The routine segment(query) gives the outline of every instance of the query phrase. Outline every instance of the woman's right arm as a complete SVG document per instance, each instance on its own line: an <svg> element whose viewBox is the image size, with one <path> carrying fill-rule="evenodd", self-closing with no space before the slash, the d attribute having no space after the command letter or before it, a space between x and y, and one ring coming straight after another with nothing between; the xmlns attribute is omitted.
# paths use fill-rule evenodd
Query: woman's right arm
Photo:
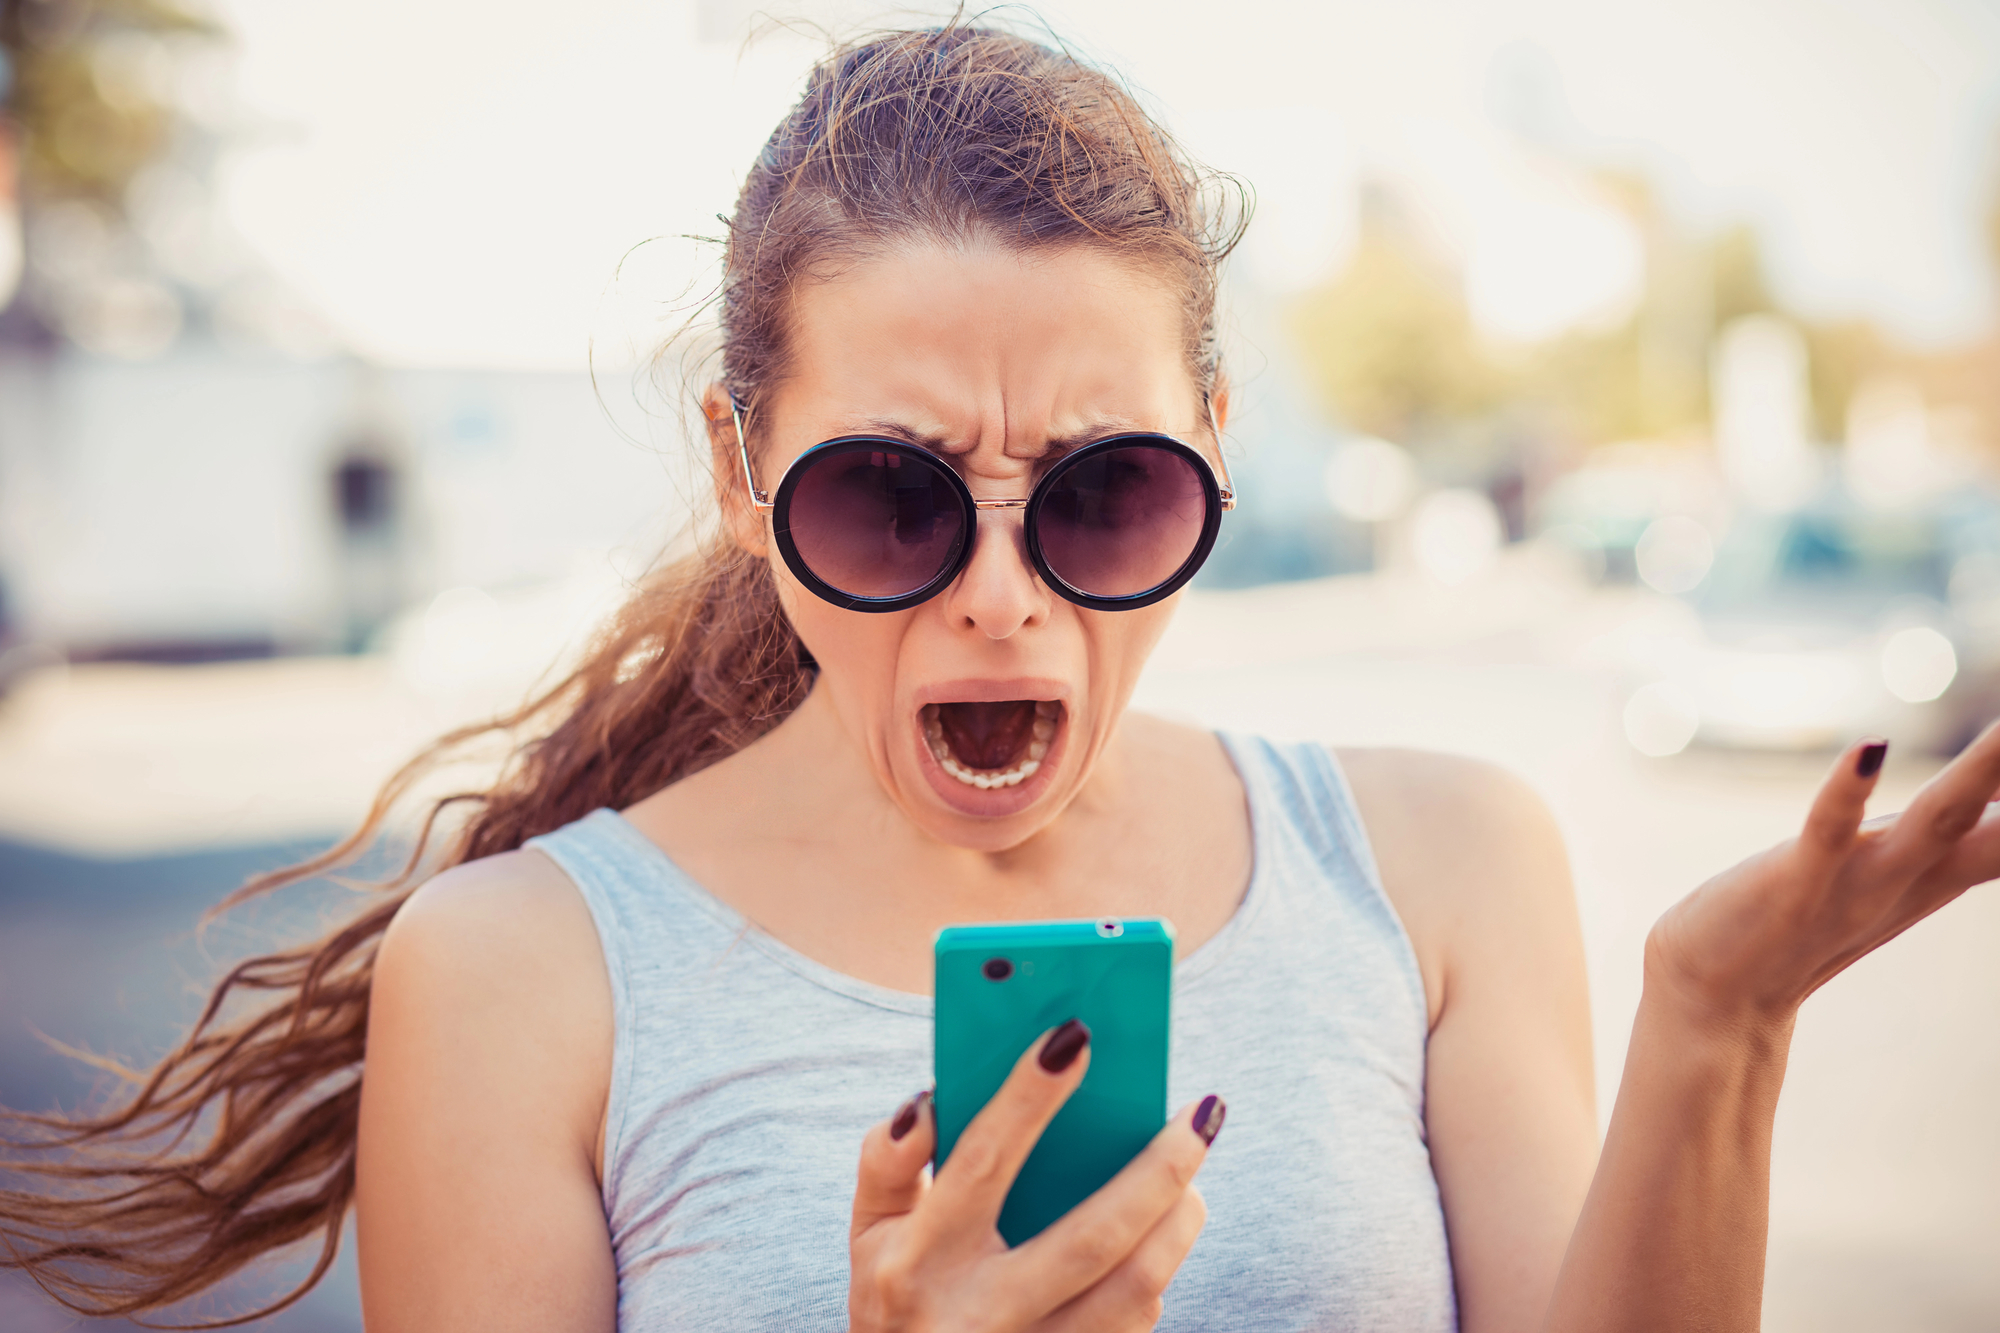
<svg viewBox="0 0 2000 1333"><path fill-rule="evenodd" d="M541 854L523 850L453 868L421 888L395 918L377 956L371 996L359 1129L357 1212L363 1307L369 1333L539 1332L611 1333L616 1323L616 1276L598 1183L601 1126L609 1084L613 1034L612 1000L600 946L587 908L565 876Z"/></svg>

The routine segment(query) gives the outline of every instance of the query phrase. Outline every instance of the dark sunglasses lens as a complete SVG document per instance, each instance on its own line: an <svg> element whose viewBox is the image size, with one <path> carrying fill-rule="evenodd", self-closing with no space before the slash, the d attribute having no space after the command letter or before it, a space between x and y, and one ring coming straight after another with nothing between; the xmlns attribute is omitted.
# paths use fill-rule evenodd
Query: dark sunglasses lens
<svg viewBox="0 0 2000 1333"><path fill-rule="evenodd" d="M934 580L957 555L966 523L961 501L941 466L912 453L836 445L807 466L790 497L788 527L801 559L819 579L848 596L891 599L915 592Z"/></svg>
<svg viewBox="0 0 2000 1333"><path fill-rule="evenodd" d="M1096 452L1059 469L1036 516L1040 548L1048 567L1073 588L1088 595L1111 598L1136 596L1160 587L1179 571L1199 543L1207 514L1206 490L1194 464L1176 451L1154 445L1138 444Z"/></svg>

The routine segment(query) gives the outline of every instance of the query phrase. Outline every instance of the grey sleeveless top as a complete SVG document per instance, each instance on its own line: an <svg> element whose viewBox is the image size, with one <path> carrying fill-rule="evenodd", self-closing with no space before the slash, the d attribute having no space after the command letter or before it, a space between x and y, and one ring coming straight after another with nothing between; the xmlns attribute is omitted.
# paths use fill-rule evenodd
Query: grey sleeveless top
<svg viewBox="0 0 2000 1333"><path fill-rule="evenodd" d="M1413 1333L1456 1327L1453 1276L1423 1121L1427 1007L1414 951L1382 890L1345 780L1325 748L1224 737L1249 794L1256 861L1246 898L1223 930L1177 965L1172 1025L1171 1106L1217 1091L1229 1102L1228 1122L1200 1176L1209 1222L1166 1294L1162 1331L1390 1330ZM845 1329L849 1216L859 1143L868 1129L930 1080L931 1000L841 975L774 940L714 898L616 812L601 810L533 842L576 882L597 923L613 991L616 1028L602 1194L615 1254L621 1331Z"/></svg>

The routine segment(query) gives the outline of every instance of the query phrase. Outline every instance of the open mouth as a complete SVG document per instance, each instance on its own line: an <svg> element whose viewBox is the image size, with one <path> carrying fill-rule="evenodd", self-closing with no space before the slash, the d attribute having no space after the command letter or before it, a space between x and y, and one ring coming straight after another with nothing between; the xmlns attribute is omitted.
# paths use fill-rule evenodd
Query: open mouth
<svg viewBox="0 0 2000 1333"><path fill-rule="evenodd" d="M1041 766L1062 718L1062 703L1050 700L1012 700L987 702L949 702L929 704L921 710L920 719L926 741L943 770L960 783L984 790L1015 786L1033 775Z"/></svg>

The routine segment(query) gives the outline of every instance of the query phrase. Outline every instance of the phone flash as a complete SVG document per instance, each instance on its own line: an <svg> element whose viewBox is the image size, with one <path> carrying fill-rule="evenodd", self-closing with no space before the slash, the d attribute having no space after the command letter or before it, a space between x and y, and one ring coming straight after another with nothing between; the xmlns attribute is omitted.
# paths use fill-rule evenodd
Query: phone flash
<svg viewBox="0 0 2000 1333"><path fill-rule="evenodd" d="M1122 936L1124 932L1124 925L1120 919L1113 917L1107 917L1099 920L1096 924L1097 933L1102 937L1111 938Z"/></svg>

